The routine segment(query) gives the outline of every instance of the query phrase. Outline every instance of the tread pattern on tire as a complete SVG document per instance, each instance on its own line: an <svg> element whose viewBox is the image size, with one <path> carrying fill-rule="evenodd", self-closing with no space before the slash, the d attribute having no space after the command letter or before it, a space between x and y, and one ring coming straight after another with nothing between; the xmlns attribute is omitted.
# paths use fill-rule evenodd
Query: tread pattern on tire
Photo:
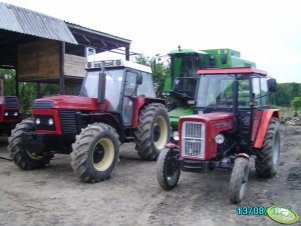
<svg viewBox="0 0 301 226"><path fill-rule="evenodd" d="M241 180L243 177L245 172L243 170L247 163L247 168L248 166L249 159L242 157L238 157L240 158L235 159L235 164L232 170L229 186L230 201L233 203L238 203L242 201L239 196L239 192L241 184Z"/></svg>
<svg viewBox="0 0 301 226"><path fill-rule="evenodd" d="M167 155L169 155L170 150L167 148L166 148L162 150L159 156L157 163L156 171L157 175L157 180L161 187L165 190L170 190L176 187L180 176L180 165L179 167L179 171L174 183L175 184L169 184L167 178L167 176L165 172L166 166L168 160Z"/></svg>
<svg viewBox="0 0 301 226"><path fill-rule="evenodd" d="M261 149L256 151L257 157L255 164L256 171L259 177L271 177L275 175L276 173L276 166L274 166L273 161L273 153L272 151L273 139L280 139L279 137L279 128L280 124L278 119L273 117L271 120L266 133L264 140L263 145ZM273 136L278 136L278 137L273 138L275 137Z"/></svg>
<svg viewBox="0 0 301 226"><path fill-rule="evenodd" d="M168 136L169 139L169 127L170 127L168 118L168 114L166 108L163 104L157 103L151 103L143 108L139 115L138 124L138 128L134 131L134 135L136 146L137 147L135 147L140 158L144 160L156 160L159 154L159 151L155 149L154 143L152 137L152 123L154 122L157 112L160 111L164 112L165 116L166 118L167 116Z"/></svg>
<svg viewBox="0 0 301 226"><path fill-rule="evenodd" d="M29 119L25 119L16 125L15 129L12 130L11 135L8 139L9 144L8 145L8 150L15 164L24 170L29 170L41 168L48 164L49 164L51 157L45 156L44 156L40 159L33 159L28 155L26 151L23 150L22 145L23 140L22 139L22 135L24 132L28 132L33 131L35 127L34 122L32 118L27 118Z"/></svg>
<svg viewBox="0 0 301 226"><path fill-rule="evenodd" d="M76 135L76 141L72 145L73 152L71 154L71 165L74 171L83 182L93 183L105 180L109 178L112 170L113 170L119 158L118 153L113 162L108 173L106 173L101 177L99 177L89 171L89 160L88 156L89 154L89 150L91 143L97 135L104 131L109 131L116 138L117 142L117 148L119 153L120 140L119 142L119 136L113 127L109 125L102 123L96 123L89 125L83 129L79 135Z"/></svg>

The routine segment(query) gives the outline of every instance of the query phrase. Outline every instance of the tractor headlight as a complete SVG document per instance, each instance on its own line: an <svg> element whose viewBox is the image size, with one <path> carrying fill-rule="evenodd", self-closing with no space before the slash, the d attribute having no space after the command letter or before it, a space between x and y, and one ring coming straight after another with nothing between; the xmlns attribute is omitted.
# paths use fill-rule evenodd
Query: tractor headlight
<svg viewBox="0 0 301 226"><path fill-rule="evenodd" d="M219 135L215 136L215 142L218 144L222 144L224 142L225 138L223 134L217 134Z"/></svg>
<svg viewBox="0 0 301 226"><path fill-rule="evenodd" d="M13 116L14 114L14 116L18 116L18 112L14 112Z"/></svg>
<svg viewBox="0 0 301 226"><path fill-rule="evenodd" d="M35 121L36 125L40 125L41 121L40 118L36 118Z"/></svg>
<svg viewBox="0 0 301 226"><path fill-rule="evenodd" d="M179 139L179 135L178 131L175 131L173 134L173 139L176 141L180 140Z"/></svg>
<svg viewBox="0 0 301 226"><path fill-rule="evenodd" d="M52 118L51 118L49 120L48 118L48 123L51 127L54 123L54 122Z"/></svg>
<svg viewBox="0 0 301 226"><path fill-rule="evenodd" d="M9 114L10 113L6 112L5 111L4 116L8 116Z"/></svg>

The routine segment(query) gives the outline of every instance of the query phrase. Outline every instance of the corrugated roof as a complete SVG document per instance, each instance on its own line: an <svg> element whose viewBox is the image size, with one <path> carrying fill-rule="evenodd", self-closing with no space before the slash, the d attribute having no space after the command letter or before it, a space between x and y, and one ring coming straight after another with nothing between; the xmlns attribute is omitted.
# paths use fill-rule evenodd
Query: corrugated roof
<svg viewBox="0 0 301 226"><path fill-rule="evenodd" d="M69 43L78 44L76 40L67 26L64 21L53 17L30 10L9 4L1 3L0 1L0 29L36 36L53 40L63 41Z"/></svg>
<svg viewBox="0 0 301 226"><path fill-rule="evenodd" d="M97 35L103 37L107 38L112 39L115 41L119 41L122 42L129 44L131 43L131 40L123 38L113 35L103 32L88 28L77 24L71 23L66 21L67 26L70 28L78 29L89 33Z"/></svg>

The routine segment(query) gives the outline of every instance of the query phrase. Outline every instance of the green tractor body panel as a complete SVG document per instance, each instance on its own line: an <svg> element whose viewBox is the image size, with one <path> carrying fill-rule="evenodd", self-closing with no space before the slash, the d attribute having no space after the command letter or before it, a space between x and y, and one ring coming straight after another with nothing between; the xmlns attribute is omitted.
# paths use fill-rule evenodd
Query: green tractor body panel
<svg viewBox="0 0 301 226"><path fill-rule="evenodd" d="M192 115L193 113L192 108L189 106L182 105L184 106L179 106L175 108L168 112L171 125L173 130L177 130L178 128L178 123L179 117L183 116L184 115Z"/></svg>
<svg viewBox="0 0 301 226"><path fill-rule="evenodd" d="M187 49L183 49L179 48L168 53L171 59L170 68L170 72L165 81L162 96L168 96L177 107L169 111L169 115L173 129L177 128L178 120L180 116L192 114L192 109L187 103L188 100L193 100L196 86L196 69L205 68L217 68L252 67L256 67L256 63L246 60L240 58L240 52L228 48L220 49L199 50Z"/></svg>

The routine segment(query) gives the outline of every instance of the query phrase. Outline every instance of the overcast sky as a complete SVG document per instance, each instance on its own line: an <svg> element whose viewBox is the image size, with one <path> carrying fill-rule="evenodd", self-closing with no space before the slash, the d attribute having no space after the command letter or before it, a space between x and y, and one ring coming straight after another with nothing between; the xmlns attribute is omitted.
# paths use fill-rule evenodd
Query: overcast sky
<svg viewBox="0 0 301 226"><path fill-rule="evenodd" d="M240 51L242 58L256 62L258 68L266 70L280 82L301 82L301 24L300 1L296 0L281 1L277 0L176 0L99 0L74 1L64 0L0 0L0 1L23 7L90 28L132 40L131 51L142 53L149 56L153 56L158 53L164 55L172 49L176 49L179 44L184 48L202 49L225 48L230 48Z"/></svg>

